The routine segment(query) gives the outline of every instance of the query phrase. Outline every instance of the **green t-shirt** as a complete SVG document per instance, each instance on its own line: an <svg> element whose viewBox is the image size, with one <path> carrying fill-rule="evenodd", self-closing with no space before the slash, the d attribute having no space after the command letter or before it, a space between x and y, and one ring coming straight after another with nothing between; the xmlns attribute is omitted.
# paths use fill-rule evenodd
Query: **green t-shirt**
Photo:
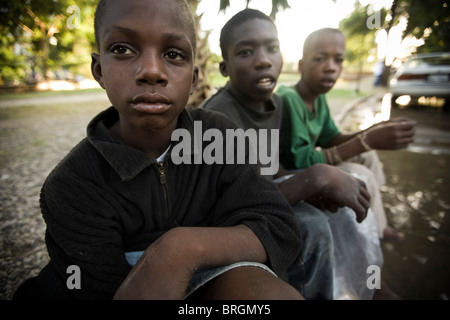
<svg viewBox="0 0 450 320"><path fill-rule="evenodd" d="M278 90L278 94L281 96L286 117L284 142L284 155L281 159L282 165L287 169L302 169L318 163L326 163L325 155L318 147L325 147L334 137L340 133L331 117L325 95L320 95L316 100L314 104L314 113L309 110L300 96L294 87L281 86Z"/></svg>

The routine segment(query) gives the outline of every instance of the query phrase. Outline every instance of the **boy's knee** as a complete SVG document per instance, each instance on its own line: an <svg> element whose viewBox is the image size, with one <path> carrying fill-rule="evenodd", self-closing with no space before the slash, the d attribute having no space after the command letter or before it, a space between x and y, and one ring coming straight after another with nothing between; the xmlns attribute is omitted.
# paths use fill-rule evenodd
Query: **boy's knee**
<svg viewBox="0 0 450 320"><path fill-rule="evenodd" d="M328 217L326 213L305 202L303 202L293 208L296 218L301 230L304 247L307 247L314 251L312 248L316 248L321 251L325 250L328 251L332 245L333 240L330 226L328 221Z"/></svg>
<svg viewBox="0 0 450 320"><path fill-rule="evenodd" d="M304 299L298 291L287 283L265 270L257 267L240 267L228 271L210 282L201 289L201 295L197 295L198 298L214 300L302 300Z"/></svg>

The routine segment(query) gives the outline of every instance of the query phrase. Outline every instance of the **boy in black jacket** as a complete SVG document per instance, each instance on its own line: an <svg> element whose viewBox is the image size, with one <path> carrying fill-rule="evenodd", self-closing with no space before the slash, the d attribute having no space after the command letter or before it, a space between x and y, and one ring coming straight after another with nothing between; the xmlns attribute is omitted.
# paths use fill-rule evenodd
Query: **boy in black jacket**
<svg viewBox="0 0 450 320"><path fill-rule="evenodd" d="M182 299L186 297L216 299L302 299L301 295L285 281L288 267L296 260L301 248L300 234L288 204L276 187L260 176L258 165L219 163L174 163L179 154L172 152L178 145L172 136L176 131L195 135L199 122L205 131L214 128L222 133L235 127L228 120L200 109L192 110L184 109L197 83L197 71L194 65L196 42L195 23L185 0L101 0L96 11L95 28L99 54L92 54L92 71L95 78L106 91L113 106L96 117L88 126L88 136L58 165L45 182L41 195L42 213L47 224L46 241L51 260L38 276L26 282L17 292L15 298L60 299ZM80 270L79 286L70 285L67 270ZM199 150L192 150L192 158L206 149L207 143L203 140ZM189 150L183 149L183 160L189 155Z"/></svg>

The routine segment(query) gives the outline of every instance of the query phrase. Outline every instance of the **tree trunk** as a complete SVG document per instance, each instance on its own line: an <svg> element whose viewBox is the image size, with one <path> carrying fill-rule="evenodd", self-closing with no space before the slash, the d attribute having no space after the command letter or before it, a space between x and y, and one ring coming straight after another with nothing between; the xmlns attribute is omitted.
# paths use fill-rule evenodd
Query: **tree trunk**
<svg viewBox="0 0 450 320"><path fill-rule="evenodd" d="M48 70L48 61L49 51L48 44L49 46L45 25L41 25L41 31L42 37L40 41L41 41L42 59L42 66L41 66L44 79L47 80L48 78L47 74Z"/></svg>
<svg viewBox="0 0 450 320"><path fill-rule="evenodd" d="M396 19L397 13L396 13L399 2L399 0L394 0L391 7L391 14L392 18L389 22L387 28L385 29L389 37L389 35L390 31L394 25L394 23ZM386 63L386 56L385 58L385 66L382 77L380 83L381 87L389 87L389 83L391 72L391 65L387 66Z"/></svg>
<svg viewBox="0 0 450 320"><path fill-rule="evenodd" d="M197 31L197 51L195 64L199 69L199 79L197 87L193 94L191 96L188 103L191 106L198 107L203 101L209 97L210 89L208 82L208 64L210 55L209 40L209 36L210 32L205 32L203 37L200 37L201 24L200 24L202 16L197 14L197 10L200 0L189 0L188 2L190 6L195 19Z"/></svg>

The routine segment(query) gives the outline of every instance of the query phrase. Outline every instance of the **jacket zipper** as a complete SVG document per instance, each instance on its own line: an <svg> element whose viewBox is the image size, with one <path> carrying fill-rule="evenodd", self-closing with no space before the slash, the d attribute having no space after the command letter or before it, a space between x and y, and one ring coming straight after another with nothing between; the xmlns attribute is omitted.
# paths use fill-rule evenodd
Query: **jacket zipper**
<svg viewBox="0 0 450 320"><path fill-rule="evenodd" d="M159 162L157 163L160 173L160 180L161 184L165 186L166 184L166 178L165 171L164 162Z"/></svg>
<svg viewBox="0 0 450 320"><path fill-rule="evenodd" d="M167 179L165 169L164 162L158 162L157 165L159 169L160 175L160 181L163 187L164 197L165 202L166 206L166 210L167 218L169 218L170 214L169 209L169 205L167 187Z"/></svg>

